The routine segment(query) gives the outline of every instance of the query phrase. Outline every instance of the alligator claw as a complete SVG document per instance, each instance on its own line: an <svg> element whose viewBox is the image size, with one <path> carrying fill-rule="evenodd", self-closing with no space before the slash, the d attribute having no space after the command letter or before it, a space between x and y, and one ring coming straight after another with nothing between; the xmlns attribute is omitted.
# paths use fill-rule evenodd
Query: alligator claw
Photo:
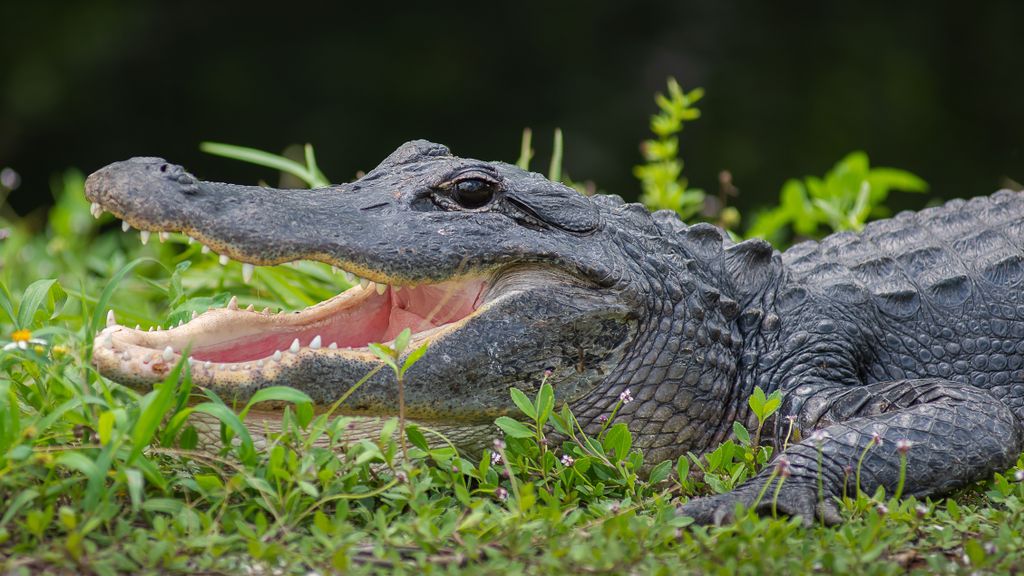
<svg viewBox="0 0 1024 576"><path fill-rule="evenodd" d="M737 505L744 509L748 509L753 506L756 513L763 516L776 514L800 518L805 527L812 526L816 518L829 526L840 524L843 520L835 503L830 497L819 502L816 485L790 480L784 483L776 499L774 495L775 483L766 490L760 501L757 500L762 491L766 479L756 478L728 493L693 499L676 509L677 514L692 517L695 524L706 525L721 525L732 523L736 518Z"/></svg>

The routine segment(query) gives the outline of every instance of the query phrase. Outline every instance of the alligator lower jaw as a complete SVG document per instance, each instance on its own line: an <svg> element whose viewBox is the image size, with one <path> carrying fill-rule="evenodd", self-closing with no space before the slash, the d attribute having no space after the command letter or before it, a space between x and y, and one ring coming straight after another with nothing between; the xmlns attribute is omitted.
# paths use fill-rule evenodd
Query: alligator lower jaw
<svg viewBox="0 0 1024 576"><path fill-rule="evenodd" d="M226 308L211 310L176 328L148 332L116 324L112 313L108 315L108 326L95 338L94 362L102 374L124 383L145 386L161 381L187 350L194 382L201 385L232 382L241 383L257 379L272 381L282 367L302 361L305 356L331 356L370 364L380 362L367 345L376 342L388 343L407 327L412 331L409 347L414 347L456 331L473 317L485 312L490 302L484 301L489 282L485 277L469 277L440 283L401 288L381 285L356 286L332 298L300 311L274 314L238 308L234 298Z"/></svg>

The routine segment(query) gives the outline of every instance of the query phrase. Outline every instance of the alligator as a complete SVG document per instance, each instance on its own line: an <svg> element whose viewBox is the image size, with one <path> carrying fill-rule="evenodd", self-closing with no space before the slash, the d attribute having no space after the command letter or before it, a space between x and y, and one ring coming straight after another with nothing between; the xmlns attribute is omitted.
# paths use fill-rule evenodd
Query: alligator
<svg viewBox="0 0 1024 576"><path fill-rule="evenodd" d="M428 351L406 373L403 404L408 419L445 427L462 447L493 439L495 417L518 414L508 390L532 391L549 382L559 406L566 403L589 433L598 430L615 405L649 463L710 450L731 437L734 422L757 424L747 401L756 388L782 394L782 406L764 429L777 460L731 492L689 500L679 511L701 523L728 522L740 503L763 513L770 507L805 521L841 522L836 499L850 487L851 466L857 465L861 490L893 492L900 481L901 456L907 465L903 495L939 496L1011 467L1024 449L1024 195L1006 190L869 223L861 232L842 232L780 252L760 238L737 242L711 224L686 225L671 211L650 211L613 195L588 196L511 164L456 158L442 145L415 140L401 146L372 171L350 183L309 191L205 182L159 158L134 158L99 169L85 183L95 214L107 210L144 235L181 231L244 269L305 259L328 263L360 278L356 286L307 309L281 315L238 308L236 301L169 330L143 331L118 325L112 315L94 343L94 363L105 377L142 390L161 381L187 348L194 383L241 402L271 384L304 390L317 405L328 405L349 394L341 412L373 420L399 413L399 388L394 376L366 346L412 330L410 351L425 342ZM787 477L775 499L757 497L780 471ZM361 387L351 385L373 372Z"/></svg>

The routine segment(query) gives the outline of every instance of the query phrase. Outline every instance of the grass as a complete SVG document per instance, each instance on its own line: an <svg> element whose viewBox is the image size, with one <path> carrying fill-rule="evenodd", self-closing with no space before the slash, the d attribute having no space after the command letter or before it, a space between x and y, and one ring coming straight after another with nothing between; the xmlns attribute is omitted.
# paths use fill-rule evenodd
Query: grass
<svg viewBox="0 0 1024 576"><path fill-rule="evenodd" d="M387 573L767 573L848 572L866 574L1007 572L1024 565L1024 488L1017 468L945 499L923 502L856 493L843 502L844 526L804 528L797 520L746 515L725 527L695 527L674 511L685 498L728 490L768 463L771 451L743 427L713 453L658 464L642 477L643 455L632 448L632 435L613 413L599 435L587 437L545 384L535 398L512 392L522 417L497 419L493 446L481 454L460 454L433 431L391 420L376 440L349 440L349 418L314 411L303 393L281 387L264 391L260 399L282 402L281 432L261 447L238 418L252 405L230 406L210 392L192 387L184 365L150 393L141 394L100 377L90 366L91 340L110 308L122 324L167 327L238 294L240 304L298 309L348 288L344 278L315 263L257 269L251 284L243 284L238 263L223 266L178 236L143 246L108 217L95 221L82 194L82 176L73 171L54 181L55 206L45 218L5 221L8 237L0 243L0 332L5 338L0 356L0 569L5 573ZM202 438L187 417L198 412L220 421L220 438ZM778 407L778 397L757 395L751 401L760 425ZM314 182L324 178L307 149L307 165L295 164ZM395 358L394 349L378 348L381 358Z"/></svg>

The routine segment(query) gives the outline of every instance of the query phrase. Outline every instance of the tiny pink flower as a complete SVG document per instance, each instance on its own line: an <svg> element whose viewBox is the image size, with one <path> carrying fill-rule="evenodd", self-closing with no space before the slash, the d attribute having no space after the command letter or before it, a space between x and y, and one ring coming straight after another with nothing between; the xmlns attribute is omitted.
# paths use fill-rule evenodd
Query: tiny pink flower
<svg viewBox="0 0 1024 576"><path fill-rule="evenodd" d="M885 504L879 503L876 508L877 513L881 516L884 516L888 514L889 510L887 506Z"/></svg>
<svg viewBox="0 0 1024 576"><path fill-rule="evenodd" d="M920 504L915 507L915 513L919 518L923 518L928 515L929 510L928 507L922 504Z"/></svg>
<svg viewBox="0 0 1024 576"><path fill-rule="evenodd" d="M905 455L909 452L913 445L913 442L907 439L901 439L896 441L895 445L897 450L901 455Z"/></svg>
<svg viewBox="0 0 1024 576"><path fill-rule="evenodd" d="M505 442L501 439L496 437L493 441L493 445L495 450L504 450L506 446Z"/></svg>
<svg viewBox="0 0 1024 576"><path fill-rule="evenodd" d="M620 401L624 404L627 404L633 401L633 397L629 388L626 388L619 396Z"/></svg>
<svg viewBox="0 0 1024 576"><path fill-rule="evenodd" d="M491 455L491 461L492 465L498 465L502 463L502 458L500 453L496 452L492 452Z"/></svg>
<svg viewBox="0 0 1024 576"><path fill-rule="evenodd" d="M602 424L603 424L608 421L608 416L607 414L603 414L598 417L598 422Z"/></svg>
<svg viewBox="0 0 1024 576"><path fill-rule="evenodd" d="M776 472L784 478L788 478L792 473L789 460L781 456L777 461L776 466Z"/></svg>
<svg viewBox="0 0 1024 576"><path fill-rule="evenodd" d="M501 487L496 487L494 494L498 499L503 501L507 500L508 496L508 492L505 488Z"/></svg>
<svg viewBox="0 0 1024 576"><path fill-rule="evenodd" d="M561 457L561 461L562 465L566 467L570 467L574 465L574 460L570 455L566 454Z"/></svg>
<svg viewBox="0 0 1024 576"><path fill-rule="evenodd" d="M872 434L872 444L875 446L880 446L883 444L883 440L880 434L876 432Z"/></svg>

